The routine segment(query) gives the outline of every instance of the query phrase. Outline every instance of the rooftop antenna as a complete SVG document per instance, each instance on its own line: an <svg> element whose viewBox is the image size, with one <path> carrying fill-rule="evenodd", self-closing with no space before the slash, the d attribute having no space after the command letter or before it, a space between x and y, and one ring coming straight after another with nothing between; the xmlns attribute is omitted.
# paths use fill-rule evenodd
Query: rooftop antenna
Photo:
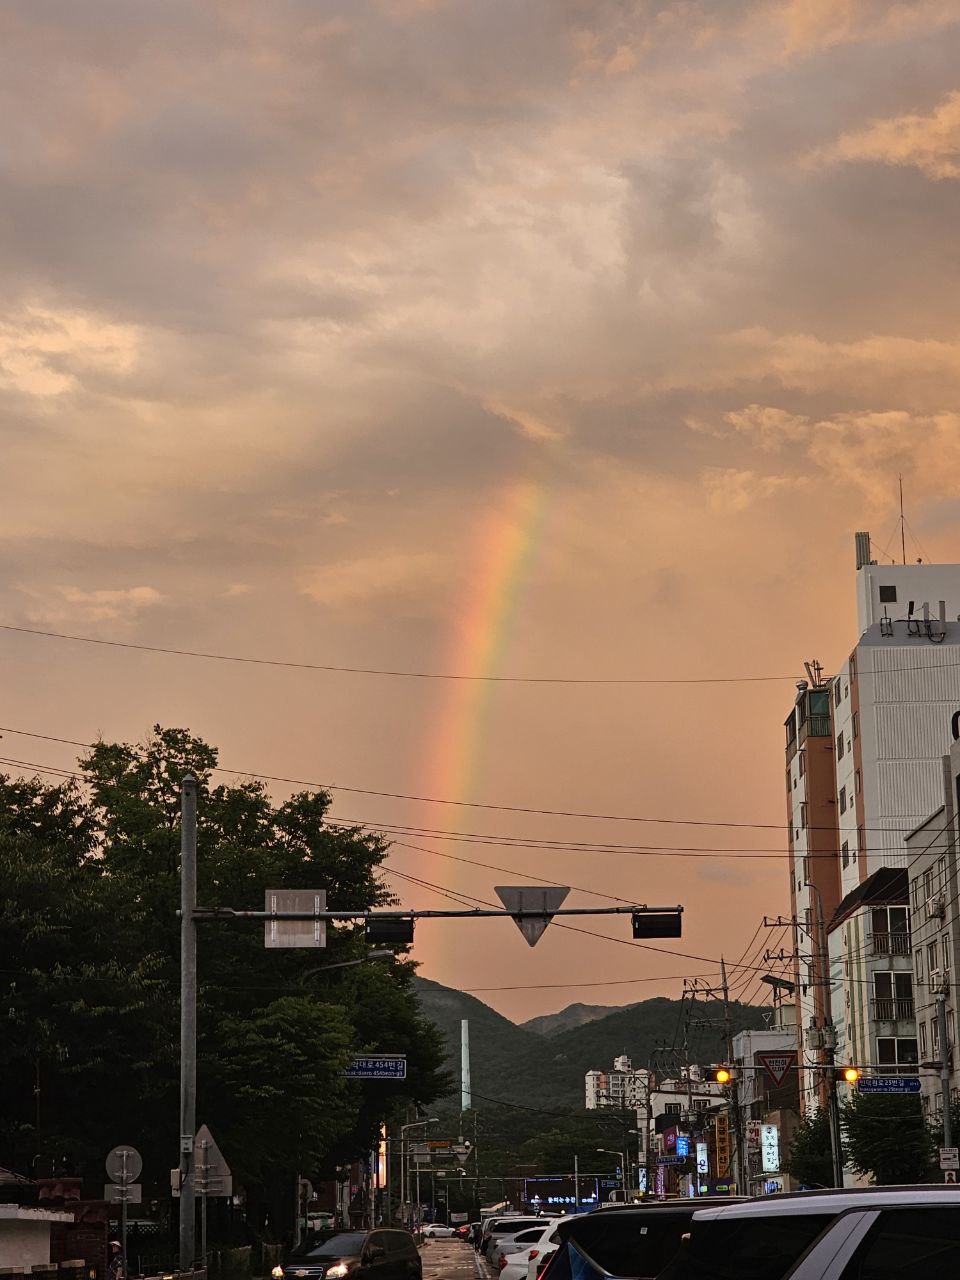
<svg viewBox="0 0 960 1280"><path fill-rule="evenodd" d="M905 546L905 534L904 529L905 523L904 514L902 474L898 476L899 488L900 526L901 537L902 563L906 565Z"/></svg>

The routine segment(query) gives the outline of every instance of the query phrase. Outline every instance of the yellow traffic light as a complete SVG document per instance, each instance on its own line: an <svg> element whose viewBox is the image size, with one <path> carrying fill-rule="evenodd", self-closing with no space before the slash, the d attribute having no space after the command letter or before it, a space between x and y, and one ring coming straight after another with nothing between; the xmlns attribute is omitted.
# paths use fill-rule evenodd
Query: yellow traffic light
<svg viewBox="0 0 960 1280"><path fill-rule="evenodd" d="M858 1081L860 1074L859 1070L855 1066L849 1065L843 1069L843 1078L847 1084L853 1085Z"/></svg>
<svg viewBox="0 0 960 1280"><path fill-rule="evenodd" d="M714 1073L714 1078L716 1082L722 1085L728 1084L731 1079L731 1073L729 1069L721 1066L716 1069Z"/></svg>

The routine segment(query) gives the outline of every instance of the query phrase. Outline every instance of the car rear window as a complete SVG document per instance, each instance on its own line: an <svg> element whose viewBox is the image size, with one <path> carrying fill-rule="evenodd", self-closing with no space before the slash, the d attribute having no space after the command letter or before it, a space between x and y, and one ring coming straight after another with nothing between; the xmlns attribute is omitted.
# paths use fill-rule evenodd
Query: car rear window
<svg viewBox="0 0 960 1280"><path fill-rule="evenodd" d="M883 1211L866 1239L843 1272L842 1280L930 1280L936 1277L956 1276L960 1271L960 1208L951 1206L896 1208Z"/></svg>
<svg viewBox="0 0 960 1280"><path fill-rule="evenodd" d="M569 1244L575 1252L570 1259L573 1272L572 1280L580 1280L577 1272L586 1266L592 1275L601 1274L630 1277L654 1277L674 1258L684 1234L689 1230L693 1212L693 1207L687 1212L662 1213L655 1211L646 1214L604 1215L578 1223Z"/></svg>
<svg viewBox="0 0 960 1280"><path fill-rule="evenodd" d="M726 1216L715 1219L691 1223L690 1236L671 1264L663 1271L661 1280L780 1280L833 1219L835 1215L771 1213L763 1216Z"/></svg>
<svg viewBox="0 0 960 1280"><path fill-rule="evenodd" d="M502 1220L492 1225L490 1234L502 1234L506 1233L513 1234L538 1225L545 1227L548 1223L543 1219L530 1218L524 1219Z"/></svg>

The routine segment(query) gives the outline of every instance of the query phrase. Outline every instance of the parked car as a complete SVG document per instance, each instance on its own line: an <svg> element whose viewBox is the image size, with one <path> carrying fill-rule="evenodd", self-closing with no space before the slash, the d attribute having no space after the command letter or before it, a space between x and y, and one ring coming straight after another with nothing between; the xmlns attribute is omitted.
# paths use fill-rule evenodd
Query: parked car
<svg viewBox="0 0 960 1280"><path fill-rule="evenodd" d="M420 1228L425 1238L452 1238L456 1235L456 1231L454 1227L445 1224L435 1223L427 1223Z"/></svg>
<svg viewBox="0 0 960 1280"><path fill-rule="evenodd" d="M671 1264L661 1274L661 1280L786 1280L874 1280L946 1277L960 1273L960 1186L919 1185L915 1186L794 1193L695 1213L688 1238Z"/></svg>
<svg viewBox="0 0 960 1280"><path fill-rule="evenodd" d="M559 1241L559 1224L557 1220L547 1221L541 1230L529 1229L522 1232L514 1239L518 1241L529 1235L532 1239L523 1243L520 1247L508 1246L514 1250L506 1253L501 1244L499 1252L499 1262L500 1280L528 1280L528 1269L531 1263L546 1250L552 1251Z"/></svg>
<svg viewBox="0 0 960 1280"><path fill-rule="evenodd" d="M284 1264L273 1269L272 1280L341 1280L349 1275L352 1280L422 1280L422 1264L417 1247L411 1234L403 1230L384 1229L370 1231L338 1232L323 1238L313 1237L293 1251Z"/></svg>
<svg viewBox="0 0 960 1280"><path fill-rule="evenodd" d="M709 1205L730 1204L730 1199L704 1198L694 1200L681 1200L603 1207L584 1214L561 1219L558 1225L559 1243L543 1274L543 1280L604 1280L608 1277L628 1277L632 1280L653 1280L675 1256L697 1210ZM746 1273L741 1280L751 1280Z"/></svg>
<svg viewBox="0 0 960 1280"><path fill-rule="evenodd" d="M502 1270L502 1260L514 1254L525 1252L539 1243L544 1236L554 1229L557 1220L552 1218L540 1218L536 1226L523 1228L517 1231L506 1231L493 1236L490 1251L490 1261L495 1268Z"/></svg>
<svg viewBox="0 0 960 1280"><path fill-rule="evenodd" d="M509 1214L488 1219L484 1224L481 1245L481 1252L491 1259L492 1242L497 1236L514 1233L527 1228L531 1228L544 1223L544 1218L530 1215Z"/></svg>

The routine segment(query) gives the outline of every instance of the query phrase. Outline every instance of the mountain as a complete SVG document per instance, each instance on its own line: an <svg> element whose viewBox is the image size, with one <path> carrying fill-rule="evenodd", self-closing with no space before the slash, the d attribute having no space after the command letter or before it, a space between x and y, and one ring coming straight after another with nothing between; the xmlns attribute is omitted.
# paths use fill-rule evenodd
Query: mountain
<svg viewBox="0 0 960 1280"><path fill-rule="evenodd" d="M552 1036L573 1027L577 1027L617 1011L618 1007L606 1005L591 1005L580 1003L573 1003L557 1013L535 1017L519 1025L524 1029L532 1031L543 1036Z"/></svg>
<svg viewBox="0 0 960 1280"><path fill-rule="evenodd" d="M654 1048L674 1041L682 1002L659 997L623 1007L606 1008L601 1015L578 1023L575 1015L545 1034L508 1020L474 997L423 978L415 979L422 1012L440 1028L448 1047L448 1067L459 1080L461 1019L469 1019L472 1086L475 1106L501 1102L542 1108L546 1105L581 1108L584 1100L584 1075L588 1069L611 1067L615 1056L627 1053L636 1065L647 1063ZM718 1024L720 1005L715 1002L701 1005L692 1025L691 1058L702 1065L725 1059L722 1034ZM732 1030L763 1028L763 1009L731 1004Z"/></svg>

